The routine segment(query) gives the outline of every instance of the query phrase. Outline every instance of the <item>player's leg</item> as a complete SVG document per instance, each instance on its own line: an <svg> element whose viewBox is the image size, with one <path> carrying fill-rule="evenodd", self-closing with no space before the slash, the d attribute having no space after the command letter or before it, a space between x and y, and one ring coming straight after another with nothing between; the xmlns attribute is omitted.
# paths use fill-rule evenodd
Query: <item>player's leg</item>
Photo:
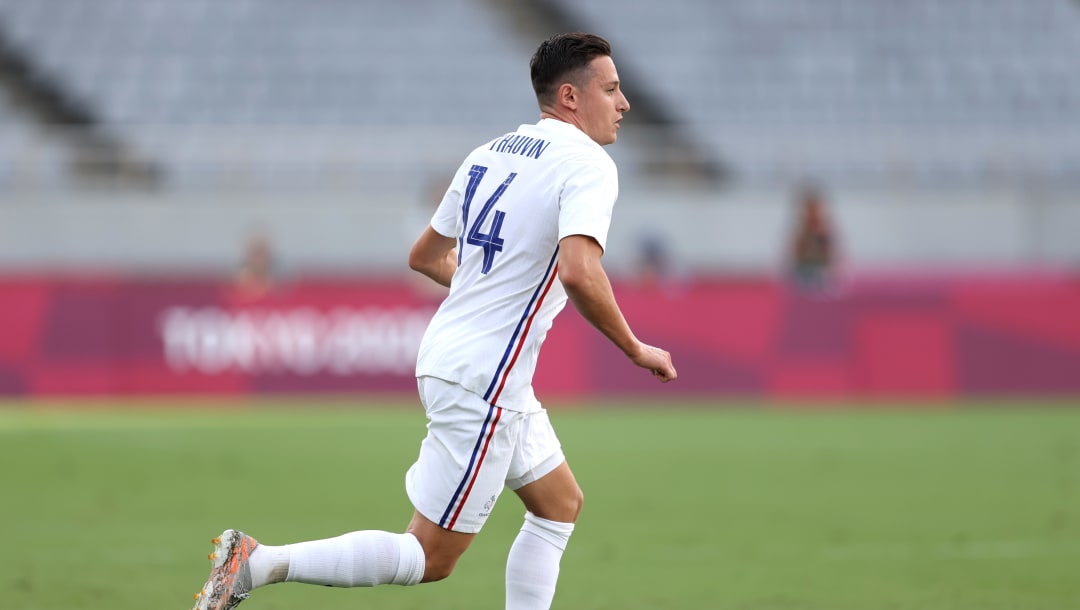
<svg viewBox="0 0 1080 610"><path fill-rule="evenodd" d="M249 590L268 584L286 581L345 587L391 584L409 585L446 578L484 523L505 483L521 416L488 404L480 397L452 384L429 378L420 382L421 397L429 418L428 433L422 443L419 457L406 475L406 490L416 510L406 533L400 534L371 530L352 532L338 537L280 546L261 545L238 531L235 538L245 543L224 548L203 591L197 594L197 610L215 610L231 608L247 597ZM223 537L232 540L233 534Z"/></svg>
<svg viewBox="0 0 1080 610"><path fill-rule="evenodd" d="M455 532L439 527L417 511L404 534L374 530L356 531L332 538L275 546L262 545L243 533L229 530L216 540L224 569L234 571L238 577L235 594L241 601L250 590L266 585L285 581L339 587L361 587L388 584L408 585L439 580L449 575L457 561L469 546L475 534Z"/></svg>
<svg viewBox="0 0 1080 610"><path fill-rule="evenodd" d="M358 531L333 538L274 547L263 545L256 546L251 558L252 588L272 583L285 581L341 587L372 586L383 584L409 585L443 579L451 573L458 559L467 549L475 535L447 530L438 526L416 511L404 535L374 530Z"/></svg>
<svg viewBox="0 0 1080 610"><path fill-rule="evenodd" d="M451 574L457 562L471 543L476 534L450 531L441 527L416 511L406 531L415 536L420 542L424 550L426 561L426 567L421 582L432 582L444 579Z"/></svg>
<svg viewBox="0 0 1080 610"><path fill-rule="evenodd" d="M523 525L511 548L506 565L506 606L507 610L545 609L550 607L558 579L561 559L583 504L583 494L564 457L545 411L529 415L511 472L516 477L508 479L507 483L523 502L527 511Z"/></svg>
<svg viewBox="0 0 1080 610"><path fill-rule="evenodd" d="M234 607L246 599L251 590L269 584L288 581L339 587L372 586L383 584L413 585L419 583L424 574L425 564L424 549L416 536L410 533L401 534L372 530L352 532L338 537L279 546L260 545L254 538L236 530L227 530L219 537L214 539L215 551L210 556L214 564L209 578L201 591L196 594L195 610L226 610Z"/></svg>
<svg viewBox="0 0 1080 610"><path fill-rule="evenodd" d="M365 586L384 583L411 584L441 580L449 575L487 519L496 498L502 489L511 460L520 414L505 412L458 385L432 378L422 378L417 385L429 420L426 437L422 441L418 458L405 475L406 491L416 510L404 534L367 531L348 534L334 539L289 545L289 566L286 580L340 586ZM415 553L420 557L420 576L411 570ZM401 582L407 575L410 582Z"/></svg>
<svg viewBox="0 0 1080 610"><path fill-rule="evenodd" d="M537 517L553 521L568 523L575 523L583 506L583 493L565 459L558 467L538 480L518 488L515 492L522 501L528 511Z"/></svg>
<svg viewBox="0 0 1080 610"><path fill-rule="evenodd" d="M376 530L353 531L336 537L276 546L259 545L252 554L250 561L253 588L267 584L286 581L337 587L368 587L386 584L413 585L421 582L425 569L426 562L424 549L416 536L410 533L402 534Z"/></svg>

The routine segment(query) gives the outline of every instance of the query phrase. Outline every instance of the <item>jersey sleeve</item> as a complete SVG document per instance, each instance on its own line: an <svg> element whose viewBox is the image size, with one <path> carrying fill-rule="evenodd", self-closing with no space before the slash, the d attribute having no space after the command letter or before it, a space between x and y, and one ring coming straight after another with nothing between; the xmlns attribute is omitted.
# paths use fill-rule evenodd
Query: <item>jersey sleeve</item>
<svg viewBox="0 0 1080 610"><path fill-rule="evenodd" d="M560 198L559 227L558 236L559 240L571 235L586 235L594 238L602 248L606 251L606 241L614 205L618 195L618 179L617 170L613 162L606 158L591 158L586 160L572 170L564 183Z"/></svg>
<svg viewBox="0 0 1080 610"><path fill-rule="evenodd" d="M435 231L444 236L456 238L461 235L463 228L463 223L461 215L461 200L464 188L464 164L458 171L449 186L434 214L430 224Z"/></svg>

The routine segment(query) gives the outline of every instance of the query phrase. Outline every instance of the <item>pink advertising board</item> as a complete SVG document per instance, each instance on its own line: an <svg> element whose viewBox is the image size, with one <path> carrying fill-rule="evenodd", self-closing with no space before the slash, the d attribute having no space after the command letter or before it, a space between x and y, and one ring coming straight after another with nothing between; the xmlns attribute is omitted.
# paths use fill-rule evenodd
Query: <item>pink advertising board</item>
<svg viewBox="0 0 1080 610"><path fill-rule="evenodd" d="M989 397L1080 397L1080 276L996 274L862 278L830 295L801 293L774 279L701 279L673 290L659 290L627 282L615 284L619 302L641 339L670 349L681 376L676 383L662 386L635 368L569 307L558 319L544 347L535 383L541 398L574 399L665 396L788 399L945 399ZM283 284L259 297L244 294L222 279L105 276L0 276L0 396L122 396L359 393L412 393L415 349L440 296L411 281L358 278L307 279Z"/></svg>

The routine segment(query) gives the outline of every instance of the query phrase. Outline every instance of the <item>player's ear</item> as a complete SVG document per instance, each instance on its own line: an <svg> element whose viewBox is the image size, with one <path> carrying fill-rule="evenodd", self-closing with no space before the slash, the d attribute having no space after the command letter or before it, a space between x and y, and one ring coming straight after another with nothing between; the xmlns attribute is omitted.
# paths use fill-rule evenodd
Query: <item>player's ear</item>
<svg viewBox="0 0 1080 610"><path fill-rule="evenodd" d="M577 94L576 89L573 84L567 82L560 85L558 89L556 98L560 105L564 106L570 109L577 109Z"/></svg>

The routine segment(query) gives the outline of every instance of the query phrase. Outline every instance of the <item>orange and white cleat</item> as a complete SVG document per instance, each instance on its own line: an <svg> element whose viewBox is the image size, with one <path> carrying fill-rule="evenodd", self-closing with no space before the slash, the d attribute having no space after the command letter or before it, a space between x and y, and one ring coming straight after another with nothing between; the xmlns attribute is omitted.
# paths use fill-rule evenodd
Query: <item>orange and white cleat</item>
<svg viewBox="0 0 1080 610"><path fill-rule="evenodd" d="M248 562L251 552L259 545L256 540L240 531L229 529L211 541L215 544L214 552L208 556L213 563L209 578L200 592L195 595L196 604L192 610L228 610L237 606L248 597L251 586L251 578Z"/></svg>

